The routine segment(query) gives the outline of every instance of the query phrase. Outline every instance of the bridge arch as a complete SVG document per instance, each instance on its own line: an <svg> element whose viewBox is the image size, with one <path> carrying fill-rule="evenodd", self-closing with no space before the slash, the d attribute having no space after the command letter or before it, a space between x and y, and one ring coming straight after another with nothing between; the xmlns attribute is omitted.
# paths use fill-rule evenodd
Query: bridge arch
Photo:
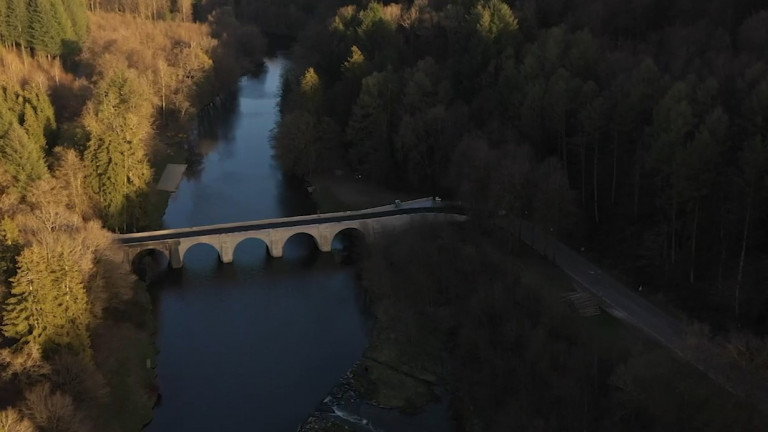
<svg viewBox="0 0 768 432"><path fill-rule="evenodd" d="M369 242L368 234L364 230L359 227L353 226L346 227L342 227L334 232L332 231L330 237L329 235L332 246L336 244L341 240L349 239L353 239L364 242Z"/></svg>
<svg viewBox="0 0 768 432"><path fill-rule="evenodd" d="M170 257L167 251L156 247L149 247L144 249L139 250L130 257L130 269L138 278L144 282L149 283L161 276L168 266L170 262Z"/></svg>
<svg viewBox="0 0 768 432"><path fill-rule="evenodd" d="M286 246L287 246L292 242L309 242L313 243L316 251L322 251L325 249L324 245L315 233L301 230L303 231L294 232L285 237L282 242L274 242L273 244L272 255L276 257L283 255ZM278 246L279 243L279 255L276 254Z"/></svg>
<svg viewBox="0 0 768 432"><path fill-rule="evenodd" d="M233 256L235 260L239 253L241 254L248 251L264 251L267 256L272 256L271 245L268 241L259 236L254 235L252 236L247 236L239 240L232 246ZM262 254L257 252L257 256Z"/></svg>
<svg viewBox="0 0 768 432"><path fill-rule="evenodd" d="M331 246L331 250L334 254L334 257L342 262L353 262L359 257L370 240L363 229L353 226L344 227L336 231L330 238Z"/></svg>
<svg viewBox="0 0 768 432"><path fill-rule="evenodd" d="M213 249L218 255L219 260L224 261L221 249L217 245L212 242L201 240L202 241L197 241L186 244L179 245L178 251L179 257L182 263L186 262L189 257L187 255L190 250L193 249L201 250L202 249Z"/></svg>

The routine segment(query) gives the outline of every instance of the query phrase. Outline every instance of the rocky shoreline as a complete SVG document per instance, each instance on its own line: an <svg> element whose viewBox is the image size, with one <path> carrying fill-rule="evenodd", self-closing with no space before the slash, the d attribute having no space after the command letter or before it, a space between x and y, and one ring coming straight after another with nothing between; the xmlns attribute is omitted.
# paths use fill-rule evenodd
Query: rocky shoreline
<svg viewBox="0 0 768 432"><path fill-rule="evenodd" d="M359 407L361 403L368 403L361 400L353 381L354 371L359 365L359 360L339 381L329 392L327 396L316 406L315 411L299 427L296 432L359 431L373 431L369 421L354 413L354 407Z"/></svg>
<svg viewBox="0 0 768 432"><path fill-rule="evenodd" d="M363 358L357 362L338 382L304 422L298 428L296 432L448 432L453 430L447 392L441 391L439 396L430 385L428 391L435 396L431 400L406 406L394 407L384 407L364 395L366 382L372 379L366 370L372 365L369 359Z"/></svg>

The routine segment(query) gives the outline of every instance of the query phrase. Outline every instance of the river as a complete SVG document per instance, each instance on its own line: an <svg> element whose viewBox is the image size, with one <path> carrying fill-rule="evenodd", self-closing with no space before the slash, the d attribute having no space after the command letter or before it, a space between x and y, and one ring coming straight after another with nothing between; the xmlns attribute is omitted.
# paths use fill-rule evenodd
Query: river
<svg viewBox="0 0 768 432"><path fill-rule="evenodd" d="M161 398L146 432L198 431L294 431L361 355L367 342L367 324L353 268L337 264L331 254L318 253L312 239L296 237L288 241L282 259L269 259L265 245L257 240L245 240L234 251L234 264L221 265L212 246L195 245L184 256L184 267L150 288L157 322L157 371ZM287 60L280 56L267 60L264 73L257 78L242 78L236 106L219 114L210 133L200 135L199 146L205 157L195 175L184 179L170 201L163 221L167 229L315 213L315 206L301 186L286 181L273 158L268 136L277 119L280 76Z"/></svg>

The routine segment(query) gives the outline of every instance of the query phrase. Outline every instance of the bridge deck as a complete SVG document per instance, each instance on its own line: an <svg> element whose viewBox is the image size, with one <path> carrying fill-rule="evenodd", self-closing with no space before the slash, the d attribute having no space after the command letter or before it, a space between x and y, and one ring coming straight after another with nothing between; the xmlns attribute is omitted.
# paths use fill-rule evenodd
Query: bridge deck
<svg viewBox="0 0 768 432"><path fill-rule="evenodd" d="M342 212L244 222L165 230L130 234L118 235L117 240L121 243L127 245L210 235L300 226L371 219L401 215L434 213L439 214L461 214L462 212L459 206L452 204L444 204L427 198L403 203L398 206L388 206L352 212Z"/></svg>

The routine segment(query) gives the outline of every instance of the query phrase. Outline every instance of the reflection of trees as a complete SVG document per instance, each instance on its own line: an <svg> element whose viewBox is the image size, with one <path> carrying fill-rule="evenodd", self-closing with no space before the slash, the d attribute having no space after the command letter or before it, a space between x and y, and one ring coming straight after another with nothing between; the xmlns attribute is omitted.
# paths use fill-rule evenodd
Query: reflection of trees
<svg viewBox="0 0 768 432"><path fill-rule="evenodd" d="M191 146L187 151L187 155L185 161L187 166L184 174L186 178L197 180L199 179L203 169L204 165L204 155L197 146Z"/></svg>
<svg viewBox="0 0 768 432"><path fill-rule="evenodd" d="M232 141L235 127L234 123L239 109L239 91L236 90L218 97L211 103L200 110L198 116L198 139L187 148L185 177L192 179L199 179L203 169L205 156L212 151L222 142Z"/></svg>
<svg viewBox="0 0 768 432"><path fill-rule="evenodd" d="M231 139L234 128L234 123L239 107L239 91L233 91L218 97L212 103L200 110L198 117L198 130L200 139L206 139L216 141Z"/></svg>

